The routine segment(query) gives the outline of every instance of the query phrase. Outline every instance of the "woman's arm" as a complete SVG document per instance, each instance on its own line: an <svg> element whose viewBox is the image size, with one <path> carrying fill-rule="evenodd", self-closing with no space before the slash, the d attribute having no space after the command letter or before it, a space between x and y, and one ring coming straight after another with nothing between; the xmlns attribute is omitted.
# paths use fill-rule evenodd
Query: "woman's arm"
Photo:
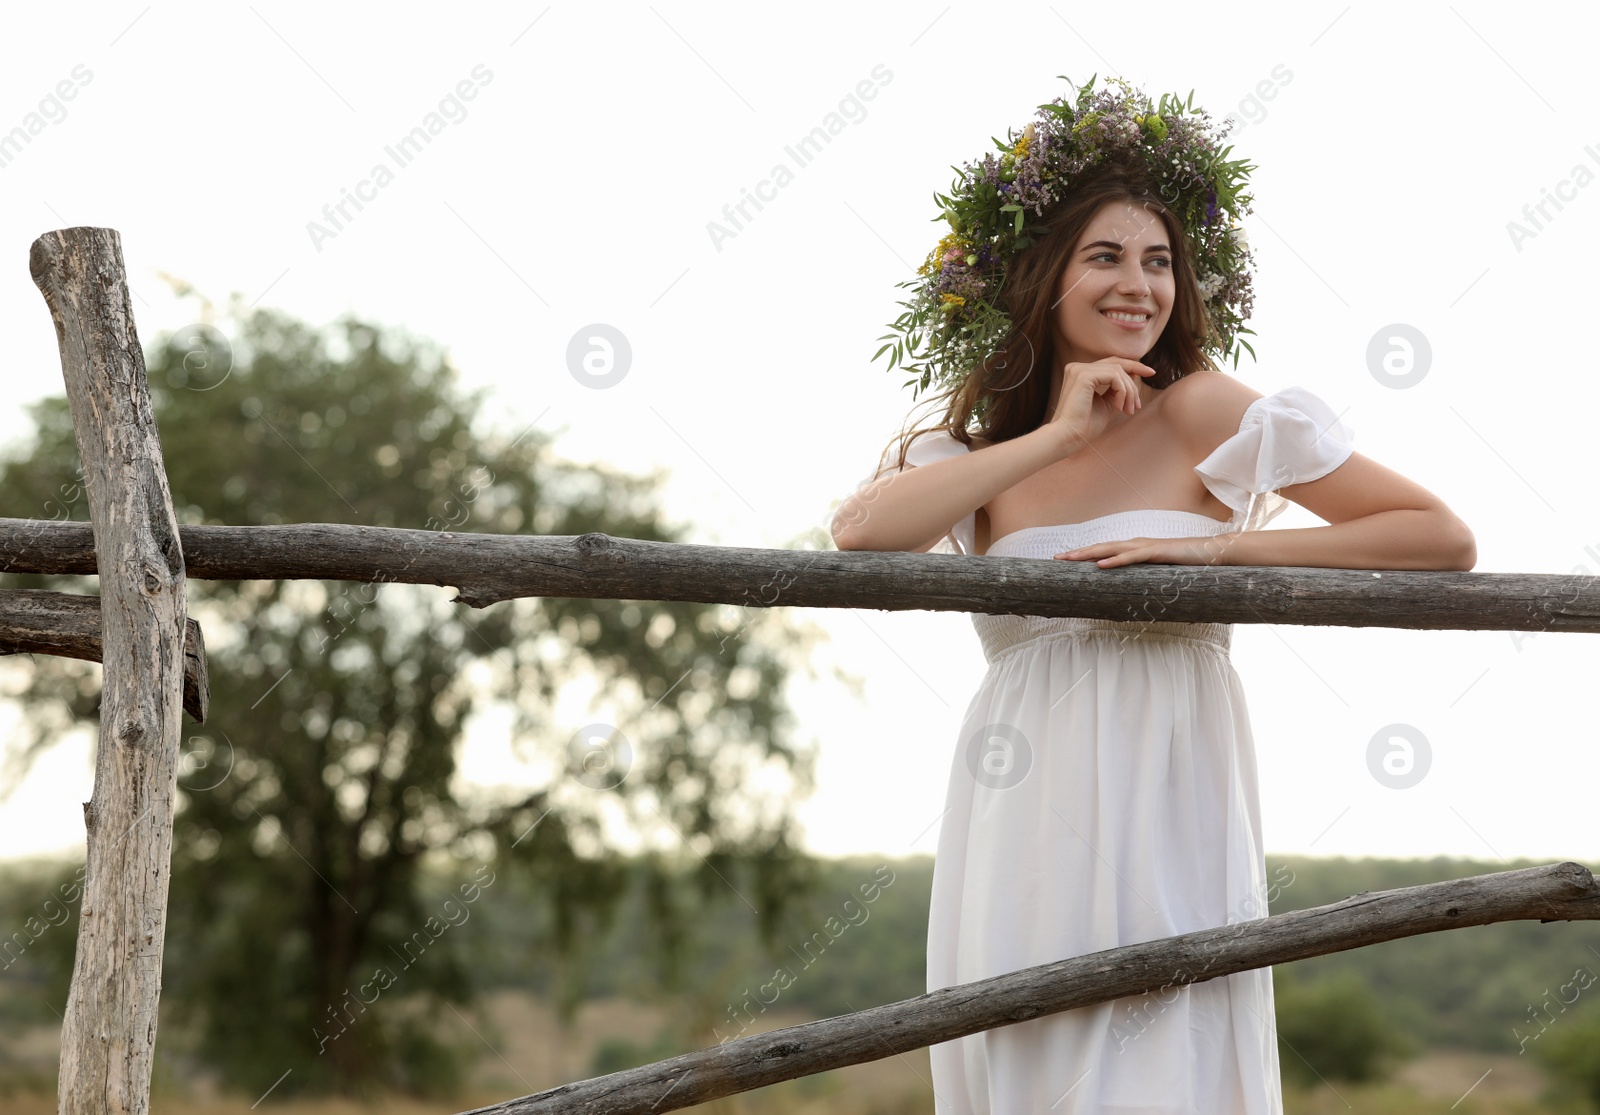
<svg viewBox="0 0 1600 1115"><path fill-rule="evenodd" d="M1375 569L1413 569L1470 571L1478 560L1473 532L1435 495L1410 479L1354 451L1343 463L1317 480L1281 487L1280 494L1324 519L1329 526L1242 532L1219 536L1211 547L1214 564ZM1225 374L1208 374L1173 386L1188 389L1178 410L1183 436L1199 459L1237 429L1247 406L1259 395Z"/></svg>
<svg viewBox="0 0 1600 1115"><path fill-rule="evenodd" d="M1280 489L1282 495L1325 519L1330 525L1306 528L1259 530L1225 535L1218 538L1216 564L1260 566L1300 566L1334 568L1471 571L1477 560L1475 537L1469 527L1432 493L1360 454L1354 452L1346 462L1319 480Z"/></svg>
<svg viewBox="0 0 1600 1115"><path fill-rule="evenodd" d="M1471 571L1477 560L1475 539L1470 529L1429 491L1354 452L1345 462L1318 480L1280 488L1281 494L1328 520L1331 525L1307 528L1258 530L1177 539L1134 539L1096 544L1055 556L1067 560L1096 561L1103 569L1140 562L1248 566L1290 566L1358 569Z"/></svg>
<svg viewBox="0 0 1600 1115"><path fill-rule="evenodd" d="M1025 478L1068 455L1068 445L1063 423L1048 423L1028 434L953 457L894 473L845 498L834 519L833 541L839 550L914 551L943 536L952 526Z"/></svg>

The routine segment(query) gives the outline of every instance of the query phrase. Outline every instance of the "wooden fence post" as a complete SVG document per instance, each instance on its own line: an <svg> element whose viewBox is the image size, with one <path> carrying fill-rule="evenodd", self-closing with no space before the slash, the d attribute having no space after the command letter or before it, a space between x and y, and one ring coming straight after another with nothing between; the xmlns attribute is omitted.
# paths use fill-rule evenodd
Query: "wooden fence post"
<svg viewBox="0 0 1600 1115"><path fill-rule="evenodd" d="M32 244L29 269L49 308L56 331L78 448L87 482L99 577L104 666L93 799L85 805L87 864L75 961L62 1032L58 1109L64 1115L148 1112L170 873L176 763L181 727L186 612L184 564L130 301L118 233L113 229L78 227L46 233Z"/></svg>

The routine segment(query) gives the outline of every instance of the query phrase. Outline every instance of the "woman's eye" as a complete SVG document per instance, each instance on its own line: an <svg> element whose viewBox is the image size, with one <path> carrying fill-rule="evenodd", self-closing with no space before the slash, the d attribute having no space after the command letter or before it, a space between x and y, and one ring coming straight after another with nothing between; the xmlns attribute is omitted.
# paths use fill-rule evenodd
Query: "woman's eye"
<svg viewBox="0 0 1600 1115"><path fill-rule="evenodd" d="M1092 257L1090 261L1097 261L1103 259L1109 259L1113 262L1116 262L1116 258L1115 253L1105 252ZM1154 257L1150 262L1158 262L1163 264L1168 268L1172 268L1172 260L1168 257Z"/></svg>

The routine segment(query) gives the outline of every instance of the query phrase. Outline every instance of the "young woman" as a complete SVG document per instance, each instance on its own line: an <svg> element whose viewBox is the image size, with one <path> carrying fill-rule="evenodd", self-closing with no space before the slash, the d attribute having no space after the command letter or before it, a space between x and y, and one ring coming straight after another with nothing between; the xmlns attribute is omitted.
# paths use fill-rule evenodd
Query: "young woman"
<svg viewBox="0 0 1600 1115"><path fill-rule="evenodd" d="M1476 561L1472 532L1431 493L1352 449L1349 432L1320 398L1297 386L1264 396L1216 368L1204 350L1219 347L1219 319L1236 329L1248 311L1248 253L1210 227L1228 183L1214 141L1181 112L1158 114L1138 97L1082 94L1076 110L1058 101L1003 160L972 171L954 207L955 245L942 244L924 270L926 306L1002 313L947 331L948 406L940 427L905 436L900 453L842 503L832 526L838 548L1094 561L1102 568L1138 563L1469 570ZM960 725L936 856L928 945L929 991L1110 948L1266 916L1269 896L1254 751L1244 694L1230 660L1228 624L973 614L989 668ZM1282 1108L1270 967L1063 1012L931 1047L937 1115L1218 1112L1276 1115ZM1005 201L1032 202L1044 221L1022 245L987 232L974 206L991 205L1008 234L1023 228ZM1261 533L1289 498L1330 525ZM1188 192L1150 169L1201 165ZM1085 138L1100 144L1095 159L1069 158ZM970 346L987 322L995 342L985 351Z"/></svg>

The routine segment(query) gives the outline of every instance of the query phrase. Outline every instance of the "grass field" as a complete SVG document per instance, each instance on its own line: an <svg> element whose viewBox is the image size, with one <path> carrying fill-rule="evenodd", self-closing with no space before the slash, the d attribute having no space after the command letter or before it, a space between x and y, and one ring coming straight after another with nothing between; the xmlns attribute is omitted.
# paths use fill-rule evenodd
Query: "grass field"
<svg viewBox="0 0 1600 1115"><path fill-rule="evenodd" d="M152 1098L153 1115L232 1115L268 1111L281 1115L368 1115L376 1109L394 1115L443 1115L519 1096L588 1076L596 1052L605 1039L623 1038L647 1047L668 1019L660 1009L614 998L585 1004L572 1031L562 1030L549 1010L524 994L506 993L489 1000L489 1012L502 1038L495 1048L486 1047L472 1079L471 1091L450 1102L390 1097L375 1105L329 1100L280 1103L211 1093L197 1086L188 1095L158 1094ZM1436 1050L1415 1059L1383 1085L1324 1084L1308 1091L1285 1088L1285 1115L1332 1115L1354 1111L1369 1115L1583 1115L1585 1107L1541 1102L1545 1081L1537 1067L1524 1058ZM933 1115L933 1102L926 1049L793 1081L685 1110L716 1115ZM53 1054L53 1033L37 1031L0 1037L11 1060L44 1064ZM0 1109L11 1115L49 1115L56 1109L52 1094L14 1091L0 1097ZM752 1033L809 1020L772 1012Z"/></svg>

